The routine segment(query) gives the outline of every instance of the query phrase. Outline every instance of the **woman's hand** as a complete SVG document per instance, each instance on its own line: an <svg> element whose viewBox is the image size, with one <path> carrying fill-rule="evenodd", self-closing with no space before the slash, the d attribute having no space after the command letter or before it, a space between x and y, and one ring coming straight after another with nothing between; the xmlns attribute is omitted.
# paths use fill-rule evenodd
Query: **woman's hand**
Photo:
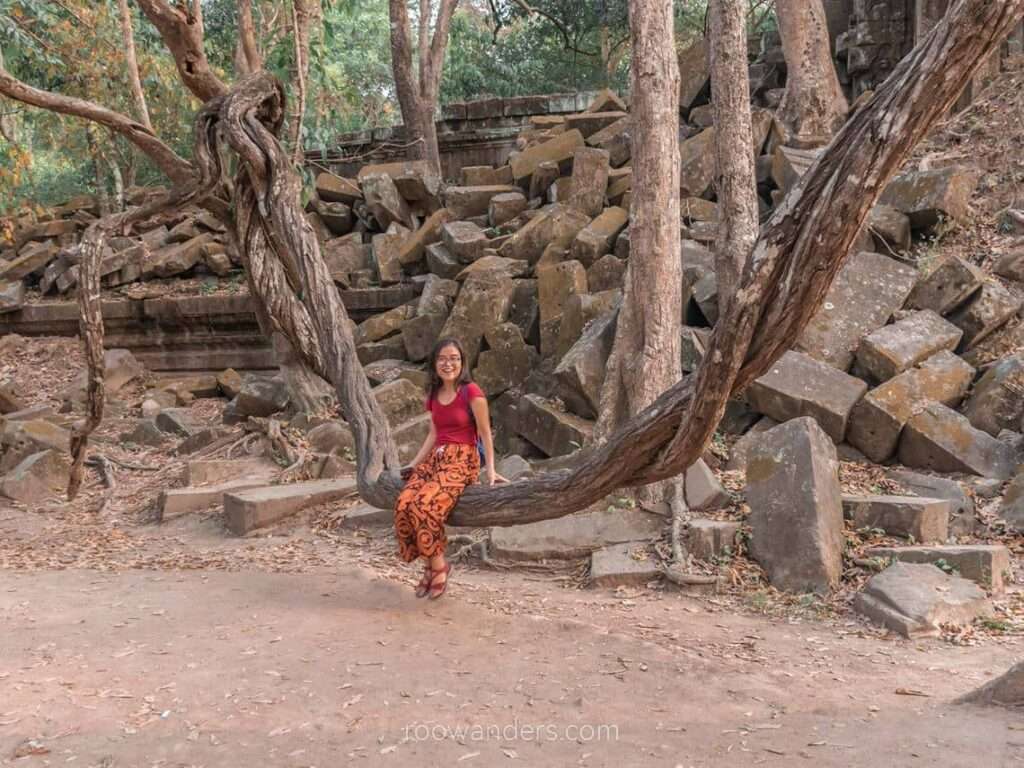
<svg viewBox="0 0 1024 768"><path fill-rule="evenodd" d="M498 483L508 483L509 481L504 477L496 472L492 467L487 467L487 475L488 485L494 485Z"/></svg>

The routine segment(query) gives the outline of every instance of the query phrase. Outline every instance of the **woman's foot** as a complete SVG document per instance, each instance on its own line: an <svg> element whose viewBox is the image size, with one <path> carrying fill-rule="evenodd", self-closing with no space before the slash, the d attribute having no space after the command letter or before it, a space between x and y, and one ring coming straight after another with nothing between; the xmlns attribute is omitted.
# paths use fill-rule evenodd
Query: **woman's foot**
<svg viewBox="0 0 1024 768"><path fill-rule="evenodd" d="M430 582L428 595L429 599L437 599L441 597L446 590L449 576L451 569L451 564L449 563L439 569L433 571L433 575Z"/></svg>
<svg viewBox="0 0 1024 768"><path fill-rule="evenodd" d="M433 575L433 571L429 562L424 571L423 576L417 586L415 592L415 596L418 598L426 597L429 592Z"/></svg>

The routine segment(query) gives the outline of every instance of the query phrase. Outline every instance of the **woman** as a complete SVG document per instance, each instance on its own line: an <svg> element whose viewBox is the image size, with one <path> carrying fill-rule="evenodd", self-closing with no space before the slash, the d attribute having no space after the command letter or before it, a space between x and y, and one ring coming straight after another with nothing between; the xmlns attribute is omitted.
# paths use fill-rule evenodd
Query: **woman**
<svg viewBox="0 0 1024 768"><path fill-rule="evenodd" d="M409 477L395 507L395 528L400 558L408 563L422 556L426 562L424 574L416 589L416 597L440 598L445 592L451 567L445 560L446 537L443 523L457 503L465 487L476 480L480 472L479 437L486 461L486 482L491 485L507 480L496 473L487 399L481 389L470 380L462 346L455 339L442 339L434 347L429 361L430 378L425 406L431 415L431 430L412 462L411 468L402 472Z"/></svg>

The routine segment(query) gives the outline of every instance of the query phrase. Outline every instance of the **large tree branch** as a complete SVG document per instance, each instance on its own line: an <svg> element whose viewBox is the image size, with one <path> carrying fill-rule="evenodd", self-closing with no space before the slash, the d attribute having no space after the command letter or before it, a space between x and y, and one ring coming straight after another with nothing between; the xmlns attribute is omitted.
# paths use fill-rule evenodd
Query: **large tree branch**
<svg viewBox="0 0 1024 768"><path fill-rule="evenodd" d="M136 108L141 122L152 133L153 129L141 81L137 59L131 13L128 4L128 0L118 0L122 38L125 48L125 55L129 81L136 104Z"/></svg>
<svg viewBox="0 0 1024 768"><path fill-rule="evenodd" d="M205 102L227 92L227 86L213 73L205 54L202 21L187 4L180 0L174 8L163 0L136 0L149 21L154 24L171 53L183 82L198 99Z"/></svg>
<svg viewBox="0 0 1024 768"><path fill-rule="evenodd" d="M758 235L758 211L754 151L738 151L737 148L752 147L753 139L748 73L745 0L712 0L709 7L711 34L711 78L714 114L716 175L720 218L718 239L716 245L716 270L720 312L724 311L738 286L740 273Z"/></svg>
<svg viewBox="0 0 1024 768"><path fill-rule="evenodd" d="M0 69L0 94L23 103L44 109L89 120L104 126L124 137L143 152L176 184L188 184L193 180L193 170L191 164L179 156L150 130L137 121L93 102L37 89L15 78L5 70Z"/></svg>

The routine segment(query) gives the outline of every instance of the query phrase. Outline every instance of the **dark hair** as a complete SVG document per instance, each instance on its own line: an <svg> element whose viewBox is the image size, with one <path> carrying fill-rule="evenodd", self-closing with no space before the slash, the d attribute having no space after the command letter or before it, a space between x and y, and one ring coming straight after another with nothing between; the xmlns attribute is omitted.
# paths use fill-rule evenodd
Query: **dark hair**
<svg viewBox="0 0 1024 768"><path fill-rule="evenodd" d="M443 383L437 373L437 359L442 349L453 346L458 352L462 363L459 376L456 384L457 388L470 383L471 379L464 349L459 341L453 338L442 338L435 345L429 357L429 378L427 388L428 398L432 400Z"/></svg>

